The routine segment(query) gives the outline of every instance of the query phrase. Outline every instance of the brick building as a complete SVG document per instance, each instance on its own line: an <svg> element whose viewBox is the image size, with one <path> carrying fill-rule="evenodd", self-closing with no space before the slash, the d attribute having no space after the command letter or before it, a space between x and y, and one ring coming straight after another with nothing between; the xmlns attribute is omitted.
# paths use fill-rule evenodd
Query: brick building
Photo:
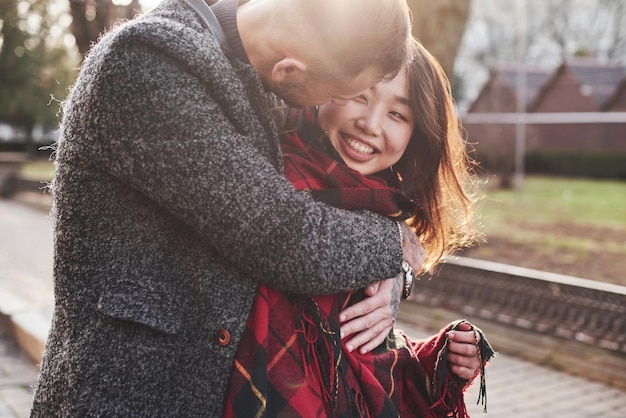
<svg viewBox="0 0 626 418"><path fill-rule="evenodd" d="M569 58L553 71L510 64L496 66L490 72L490 77L475 100L470 106L467 113L515 113L517 109L517 76L522 70L527 79L522 105L527 113L572 113L572 123L527 125L526 130L526 152L540 151L571 151L626 152L626 123L576 123L576 112L626 112L626 69L617 63L586 58ZM470 142L474 144L480 161L492 170L500 172L513 171L515 136L515 124L463 123Z"/></svg>
<svg viewBox="0 0 626 418"><path fill-rule="evenodd" d="M600 62L594 59L582 58L572 58L565 61L557 68L528 107L529 112L545 113L554 112L603 112L622 81L626 79L626 70L616 62ZM619 135L626 137L625 124L579 123L568 124L542 125L537 127L540 131L538 135L528 139L528 149L611 151L615 150L626 151L626 138L619 140Z"/></svg>
<svg viewBox="0 0 626 418"><path fill-rule="evenodd" d="M491 68L489 78L477 97L468 109L468 113L517 113L517 78L523 70L523 74L526 78L526 87L522 105L526 111L550 76L550 70L539 68L522 67L517 64L501 64ZM475 145L479 160L490 169L500 172L513 172L515 149L515 125L506 124L464 123L469 142ZM528 126L526 134L527 138L532 138L536 135L533 127Z"/></svg>

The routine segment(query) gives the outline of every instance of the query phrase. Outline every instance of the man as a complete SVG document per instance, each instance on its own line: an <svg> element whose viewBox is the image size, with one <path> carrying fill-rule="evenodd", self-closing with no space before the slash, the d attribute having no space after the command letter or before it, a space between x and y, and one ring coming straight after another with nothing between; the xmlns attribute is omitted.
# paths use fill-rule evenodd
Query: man
<svg viewBox="0 0 626 418"><path fill-rule="evenodd" d="M271 91L295 105L349 99L389 74L394 74L406 59L409 24L405 0L255 0L237 8L236 0L221 1L207 14L203 2L166 0L152 12L104 36L85 61L65 108L54 183L55 255L54 271L56 306L32 411L35 417L66 416L221 416L232 361L259 281L286 291L309 295L361 288L384 278L397 276L403 258L420 268L419 246L405 229L402 247L397 224L375 214L343 211L313 202L306 193L296 192L282 175L282 161L275 126L271 118Z"/></svg>

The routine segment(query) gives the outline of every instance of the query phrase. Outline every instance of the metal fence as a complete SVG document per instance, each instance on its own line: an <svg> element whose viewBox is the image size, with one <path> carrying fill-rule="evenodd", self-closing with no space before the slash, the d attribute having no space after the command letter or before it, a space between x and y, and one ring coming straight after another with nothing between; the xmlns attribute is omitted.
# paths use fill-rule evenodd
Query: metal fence
<svg viewBox="0 0 626 418"><path fill-rule="evenodd" d="M529 269L465 258L457 258L445 263L435 278L418 280L410 300L433 307L451 310L470 316L486 319L508 326L578 342L612 351L619 354L626 354L626 287Z"/></svg>

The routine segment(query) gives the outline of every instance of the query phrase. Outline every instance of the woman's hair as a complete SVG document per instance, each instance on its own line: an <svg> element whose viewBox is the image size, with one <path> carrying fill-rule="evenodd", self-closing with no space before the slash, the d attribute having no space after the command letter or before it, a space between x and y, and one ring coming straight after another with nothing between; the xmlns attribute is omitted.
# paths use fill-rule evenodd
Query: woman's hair
<svg viewBox="0 0 626 418"><path fill-rule="evenodd" d="M427 253L424 271L432 271L441 258L450 254L456 250L470 245L480 238L481 234L477 230L474 219L475 189L477 181L473 171L473 162L467 154L467 145L462 135L461 126L452 96L449 81L437 60L414 38L412 46L413 57L407 68L407 76L410 90L409 95L414 115L415 128L405 152L393 169L400 179L401 190L418 204L418 209L408 222L418 236Z"/></svg>

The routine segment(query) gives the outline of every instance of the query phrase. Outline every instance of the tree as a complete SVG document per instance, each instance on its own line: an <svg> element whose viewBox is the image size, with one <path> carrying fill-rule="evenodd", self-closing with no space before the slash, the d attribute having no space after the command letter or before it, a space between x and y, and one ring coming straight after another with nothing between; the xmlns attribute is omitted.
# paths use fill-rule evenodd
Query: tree
<svg viewBox="0 0 626 418"><path fill-rule="evenodd" d="M72 20L71 31L75 38L79 51L83 57L87 54L92 44L97 41L100 35L107 30L111 28L118 19L131 19L140 9L139 0L133 0L127 5L115 5L112 0L69 0L70 9Z"/></svg>
<svg viewBox="0 0 626 418"><path fill-rule="evenodd" d="M604 39L606 39L606 51L609 58L620 59L624 60L626 53L626 3L622 0L600 0L600 7L604 10L600 20L606 19L606 25L603 25L604 29Z"/></svg>
<svg viewBox="0 0 626 418"><path fill-rule="evenodd" d="M73 78L72 60L66 48L58 42L54 42L51 32L49 8L50 4L47 0L3 0L0 4L0 120L20 128L24 131L27 141L31 141L34 128L37 124L47 130L58 125L57 114L59 110L58 101L64 99L67 87Z"/></svg>
<svg viewBox="0 0 626 418"><path fill-rule="evenodd" d="M526 54L522 57L517 57L516 38L523 35L516 32L516 20L524 17L515 15L516 2L505 2L498 0L473 0L474 6L463 40L457 62L458 75L464 78L468 87L475 87L487 79L489 68L497 63L517 61L547 68L554 68L563 62L563 58L575 55L587 55L619 60L626 65L626 0L525 0L527 13ZM477 89L465 93L471 99L477 93Z"/></svg>
<svg viewBox="0 0 626 418"><path fill-rule="evenodd" d="M471 0L407 0L413 15L413 33L432 54L438 59L449 78L453 82L453 71L454 63L465 29L470 12Z"/></svg>
<svg viewBox="0 0 626 418"><path fill-rule="evenodd" d="M604 58L623 59L626 45L626 3L622 0L596 0L592 1L548 0L543 5L544 9L537 20L536 30L545 36L548 41L553 43L560 52L561 57L576 55L590 55ZM534 0L528 6L534 8Z"/></svg>

